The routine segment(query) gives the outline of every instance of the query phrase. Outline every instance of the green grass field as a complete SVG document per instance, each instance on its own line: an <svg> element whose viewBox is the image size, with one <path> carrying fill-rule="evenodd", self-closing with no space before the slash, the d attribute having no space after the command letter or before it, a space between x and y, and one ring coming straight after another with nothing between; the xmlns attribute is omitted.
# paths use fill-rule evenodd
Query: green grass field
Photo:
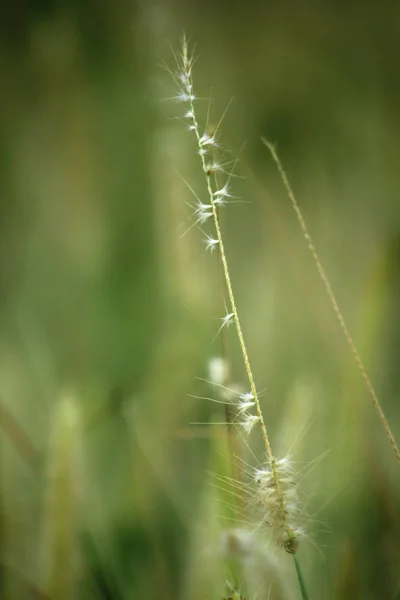
<svg viewBox="0 0 400 600"><path fill-rule="evenodd" d="M89 3L5 3L0 9L0 190L0 599L164 600L301 599L292 558L273 543L266 527L260 527L260 510L246 500L250 469L264 460L262 437L257 429L245 440L227 420L226 406L192 396L221 399L220 390L208 384L210 359L223 355L229 364L229 386L246 391L246 374L234 327L219 329L228 299L223 285L218 253L204 252L204 234L191 224L192 189L204 201L204 184L195 145L181 120L182 106L168 99L177 93L164 64L173 72L182 34L187 33L197 59L194 70L201 124L215 127L229 104L219 131L227 160L239 160L230 184L237 202L221 211L221 224L235 297L270 440L276 456L290 455L298 475L300 522L306 533L297 554L311 600L400 599L400 467L378 420L363 381L332 310L275 165L260 137L275 144L347 323L396 440L400 440L400 380L398 362L400 343L400 112L399 66L400 8L393 3L332 3L189 1ZM258 536L250 543L246 534L257 529Z"/></svg>

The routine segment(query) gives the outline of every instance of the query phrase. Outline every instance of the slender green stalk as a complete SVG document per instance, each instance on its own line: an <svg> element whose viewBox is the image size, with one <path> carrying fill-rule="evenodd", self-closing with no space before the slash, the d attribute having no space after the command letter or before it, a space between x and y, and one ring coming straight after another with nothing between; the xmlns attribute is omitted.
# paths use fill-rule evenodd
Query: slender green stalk
<svg viewBox="0 0 400 600"><path fill-rule="evenodd" d="M391 430L379 401L354 342L343 316L328 278L320 260L314 244L309 232L300 208L278 155L273 145L263 138L262 141L269 151L277 167L287 194L297 217L304 238L310 251L330 302L344 336L347 344L352 354L363 379L368 392L371 398L373 405L386 435L398 461L400 464L400 451L395 438Z"/></svg>
<svg viewBox="0 0 400 600"><path fill-rule="evenodd" d="M302 600L309 600L309 595L308 595L304 579L300 565L297 557L295 553L293 557L297 578L299 585L300 591L301 589Z"/></svg>
<svg viewBox="0 0 400 600"><path fill-rule="evenodd" d="M77 519L78 513L77 490L77 458L80 432L80 422L78 408L73 398L63 397L59 401L56 407L53 424L52 438L52 446L50 450L50 458L46 508L45 515L45 532L43 548L43 558L44 564L43 583L44 591L50 598L60 600L69 600L75 596L75 588L77 576Z"/></svg>
<svg viewBox="0 0 400 600"><path fill-rule="evenodd" d="M264 420L262 413L255 383L251 368L247 350L243 335L232 286L230 274L219 221L217 208L214 199L214 193L212 189L210 179L207 175L207 166L204 153L202 151L201 137L198 123L196 117L193 100L190 100L190 106L193 117L193 123L198 145L198 149L201 160L203 172L206 174L206 185L209 198L212 208L213 216L219 247L223 270L232 312L233 312L238 337L252 394L253 394L256 409L262 431L266 452L269 459L272 460L273 456Z"/></svg>
<svg viewBox="0 0 400 600"><path fill-rule="evenodd" d="M189 122L189 130L195 134L197 149L205 179L208 199L206 205L200 202L196 212L198 217L196 222L204 222L209 219L213 221L217 239L207 236L207 247L213 250L218 246L231 311L226 317L229 321L233 317L250 388L246 400L251 400L250 404L255 407L256 415L248 415L245 423L249 431L256 422L260 424L267 460L267 468L260 471L257 480L261 487L259 497L265 508L268 522L273 521L273 526L279 534L280 542L288 553L297 552L299 531L295 529L289 521L291 515L286 499L288 495L287 485L283 481L288 481L288 477L284 477L283 473L287 474L288 467L287 460L277 460L273 455L252 371L233 290L232 282L217 209L230 197L228 185L229 181L220 189L213 189L211 181L216 170L215 163L208 164L210 150L217 146L215 139L218 128L211 137L206 131L202 136L195 107L196 96L194 95L192 74L193 60L189 54L186 40L184 38L180 58L177 62L179 71L175 79L180 87L180 92L176 98L186 104L188 109L185 115Z"/></svg>

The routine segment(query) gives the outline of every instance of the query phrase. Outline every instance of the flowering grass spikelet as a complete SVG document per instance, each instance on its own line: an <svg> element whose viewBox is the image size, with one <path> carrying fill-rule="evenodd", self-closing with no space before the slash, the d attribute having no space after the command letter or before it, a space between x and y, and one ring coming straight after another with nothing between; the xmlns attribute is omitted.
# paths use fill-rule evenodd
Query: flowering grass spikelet
<svg viewBox="0 0 400 600"><path fill-rule="evenodd" d="M238 409L238 413L239 415L244 413L250 408L254 407L255 404L254 401L239 401L238 406L237 404Z"/></svg>
<svg viewBox="0 0 400 600"><path fill-rule="evenodd" d="M244 402L254 401L254 396L253 392L249 392L242 393L239 395L239 399Z"/></svg>
<svg viewBox="0 0 400 600"><path fill-rule="evenodd" d="M217 147L217 142L216 144L215 136L210 136L210 135L206 133L205 132L201 138L200 138L199 142L202 147L210 146L211 147Z"/></svg>
<svg viewBox="0 0 400 600"><path fill-rule="evenodd" d="M283 547L288 553L296 553L302 532L297 525L296 520L298 512L298 498L293 467L287 456L281 459L274 459L264 467L255 469L254 480L257 484L256 501L262 508L264 515L263 524L273 531L275 536ZM278 490L275 482L278 477L280 485Z"/></svg>
<svg viewBox="0 0 400 600"><path fill-rule="evenodd" d="M209 204L205 204L200 201L199 201L196 207L194 212L197 214L203 213L212 210L212 206Z"/></svg>
<svg viewBox="0 0 400 600"><path fill-rule="evenodd" d="M215 198L214 203L215 206L222 207L226 205L227 203L227 199L221 196L217 196L219 197Z"/></svg>
<svg viewBox="0 0 400 600"><path fill-rule="evenodd" d="M216 197L224 197L229 198L227 197L232 197L229 191L229 183L226 183L223 187L213 192L213 196Z"/></svg>
<svg viewBox="0 0 400 600"><path fill-rule="evenodd" d="M207 164L206 167L206 172L207 176L211 176L216 174L219 172L223 172L223 167L217 161L213 161L213 162Z"/></svg>
<svg viewBox="0 0 400 600"><path fill-rule="evenodd" d="M196 223L199 222L200 224L204 224L207 220L213 216L212 212L204 210L198 212L198 218Z"/></svg>
<svg viewBox="0 0 400 600"><path fill-rule="evenodd" d="M229 327L233 322L234 318L234 314L232 311L231 313L227 313L222 319L222 327Z"/></svg>
<svg viewBox="0 0 400 600"><path fill-rule="evenodd" d="M196 99L194 95L186 92L184 91L181 92L174 98L180 102L192 102Z"/></svg>
<svg viewBox="0 0 400 600"><path fill-rule="evenodd" d="M217 338L220 333L225 327L229 328L232 323L234 323L234 313L229 313L227 312L225 316L221 318L222 323L217 332L215 336L213 342Z"/></svg>
<svg viewBox="0 0 400 600"><path fill-rule="evenodd" d="M259 417L256 415L248 414L247 416L246 414L244 419L240 424L247 435L249 435L252 431L255 425L255 424L259 422Z"/></svg>
<svg viewBox="0 0 400 600"><path fill-rule="evenodd" d="M208 235L207 235L204 241L205 241L206 245L206 249L211 251L212 252L214 251L217 245L219 245L220 241L219 240Z"/></svg>

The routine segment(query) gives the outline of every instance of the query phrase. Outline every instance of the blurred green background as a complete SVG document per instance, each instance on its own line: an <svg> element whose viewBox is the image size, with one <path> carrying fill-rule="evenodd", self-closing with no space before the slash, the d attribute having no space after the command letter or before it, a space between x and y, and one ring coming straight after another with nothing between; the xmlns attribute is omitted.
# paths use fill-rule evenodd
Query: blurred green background
<svg viewBox="0 0 400 600"><path fill-rule="evenodd" d="M211 122L216 122L233 96L222 130L223 145L241 159L233 191L250 204L235 204L224 213L223 226L237 302L258 386L265 389L263 407L275 453L284 454L290 449L299 468L316 463L303 485L308 537L299 552L312 599L400 598L400 472L328 303L272 161L259 140L263 135L276 144L348 323L396 437L400 438L399 398L400 296L400 4L393 2L336 2L192 0L54 1L3 0L0 10L0 184L0 444L0 598L38 598L220 600L227 596L222 565L202 559L202 552L220 541L209 470L218 469L225 428L190 426L191 421L222 421L224 413L187 395L211 395L203 381L209 359L219 352L219 341L212 342L224 310L216 258L205 254L198 230L180 237L190 223L187 203L193 200L179 173L201 194L202 184L191 139L178 119L182 107L165 100L177 92L161 62L174 69L174 56L184 31L195 46L198 96L212 96ZM233 329L224 338L234 382L245 385L242 363ZM278 552L279 569L292 575L293 564ZM251 447L262 461L261 441L255 432ZM269 582L265 580L254 597L268 598ZM197 105L204 124L208 101ZM299 598L296 588L287 597Z"/></svg>

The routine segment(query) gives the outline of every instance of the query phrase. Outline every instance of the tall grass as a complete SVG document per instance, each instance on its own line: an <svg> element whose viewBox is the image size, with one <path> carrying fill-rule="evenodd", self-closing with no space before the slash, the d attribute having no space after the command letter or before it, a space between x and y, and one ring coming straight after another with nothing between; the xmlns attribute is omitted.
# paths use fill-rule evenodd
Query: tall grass
<svg viewBox="0 0 400 600"><path fill-rule="evenodd" d="M204 185L207 200L203 201L187 182L188 189L192 192L195 203L193 207L193 224L185 231L184 236L194 227L201 227L212 220L214 233L205 233L204 241L206 250L219 252L228 300L228 306L217 334L234 322L248 381L249 391L242 393L232 392L232 398L224 403L229 404L236 415L234 422L226 422L227 427L236 423L248 437L256 425L260 426L264 447L265 457L253 471L252 477L258 488L255 493L255 502L261 506L263 514L261 521L256 529L269 528L272 532L276 543L290 554L296 554L303 531L298 525L298 514L301 510L298 505L294 470L291 459L287 456L279 459L273 454L253 374L236 303L220 221L219 211L228 209L233 197L231 183L233 169L225 175L224 184L218 182L217 175L225 174L224 165L215 158L215 149L221 152L220 135L220 127L223 117L211 134L208 130L208 118L205 127L200 125L193 75L194 59L189 49L187 39L183 38L181 50L175 55L176 71L170 72L178 88L175 100L185 105L184 117L188 130L194 134L199 159L204 178ZM302 598L307 598L306 588L297 558L295 562ZM251 494L251 484L246 491ZM247 484L241 482L242 488Z"/></svg>
<svg viewBox="0 0 400 600"><path fill-rule="evenodd" d="M242 428L245 435L249 436L255 426L259 424L262 434L265 457L253 471L249 467L247 473L256 482L258 489L254 492L244 479L236 482L222 473L216 475L222 483L236 485L239 494L253 494L256 504L261 506L263 515L255 530L270 528L274 534L275 542L293 556L300 593L303 599L309 598L304 578L296 555L303 532L297 523L302 512L295 487L296 476L290 456L278 460L273 453L256 386L244 337L234 292L221 224L221 212L227 210L235 197L232 190L232 176L236 163L227 172L227 164L215 158L223 153L220 138L220 128L225 112L214 129L209 126L210 97L205 125L200 124L198 103L199 99L195 91L193 76L194 58L190 52L186 38L183 38L181 50L174 55L176 66L174 72L167 68L177 87L177 92L173 99L185 106L183 119L189 132L193 133L196 143L196 151L203 175L203 184L206 200L203 200L203 192L196 192L189 182L183 179L192 196L192 223L182 235L187 235L194 227L202 231L206 251L219 253L228 301L225 315L217 332L217 336L234 323L248 381L249 391L244 393L237 392L226 386L226 377L211 377L210 383L214 383L225 391L225 400L213 400L228 405L236 416L233 421L228 417L226 424L228 431L232 425ZM328 278L318 255L299 206L274 146L263 139L264 144L270 152L276 165L321 279L341 329L363 379L387 438L399 461L400 455L397 444L345 321ZM203 227L212 222L213 233L205 233ZM237 537L234 545L239 547L239 556L241 544ZM224 368L225 359L221 357L220 361ZM232 462L240 457L231 456ZM232 443L228 449L232 455ZM226 349L226 341L222 347Z"/></svg>
<svg viewBox="0 0 400 600"><path fill-rule="evenodd" d="M187 183L204 203L212 206L196 137L174 102L166 103L172 81L157 66L162 58L172 62L168 45L175 22L196 40L198 60L193 67L197 95L214 99L194 102L201 134L217 137L208 155L211 165L223 167L210 178L213 193L228 184L229 197L220 195L216 209L234 301L273 458L289 481L280 485L300 510L293 527L302 529L297 551L309 597L330 600L397 598L399 590L399 483L396 460L368 403L368 392L351 358L282 188L279 172L260 141L262 135L275 143L347 326L395 438L398 431L398 228L399 153L397 64L398 8L391 2L360 7L315 3L307 11L298 3L167 1L95 3L18 3L5 0L0 10L1 136L0 403L0 599L171 600L285 600L302 596L292 555L282 548L288 533L266 522L266 501L282 516L254 401L227 288L213 212L201 210ZM68 403L59 392L75 389Z"/></svg>

